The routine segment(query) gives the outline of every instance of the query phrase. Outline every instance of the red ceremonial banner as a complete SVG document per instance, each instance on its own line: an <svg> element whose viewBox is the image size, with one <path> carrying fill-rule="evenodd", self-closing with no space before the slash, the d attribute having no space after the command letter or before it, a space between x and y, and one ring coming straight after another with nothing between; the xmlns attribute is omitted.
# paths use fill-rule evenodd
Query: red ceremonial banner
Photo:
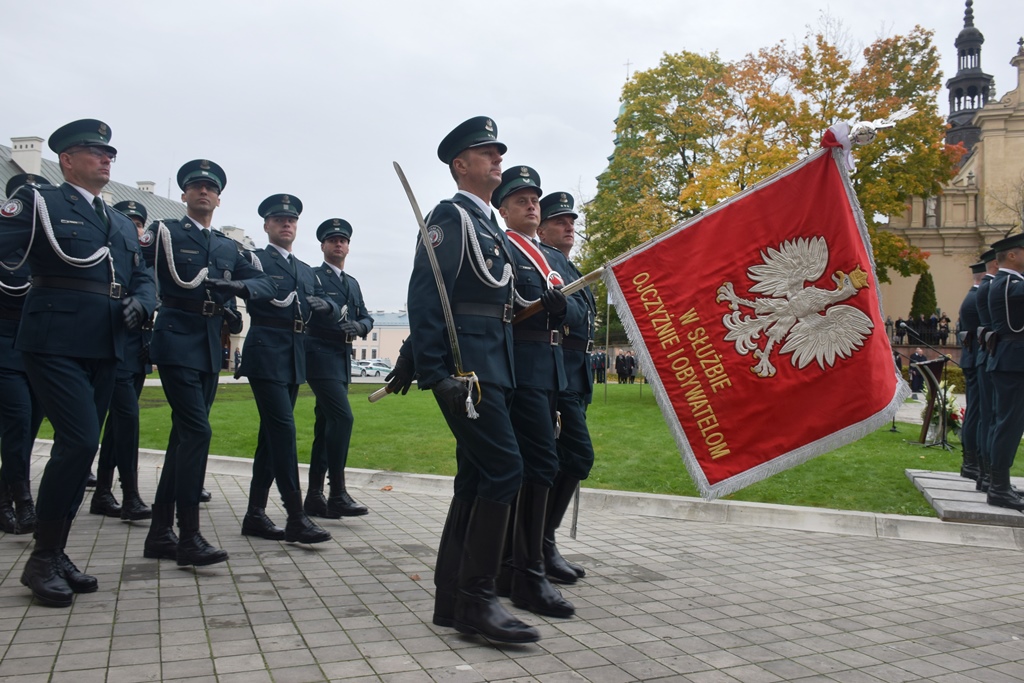
<svg viewBox="0 0 1024 683"><path fill-rule="evenodd" d="M715 499L862 437L886 423L910 392L897 373L882 321L879 293L866 225L844 167L842 150L824 149L611 262L604 275L613 301L693 479L704 497Z"/></svg>

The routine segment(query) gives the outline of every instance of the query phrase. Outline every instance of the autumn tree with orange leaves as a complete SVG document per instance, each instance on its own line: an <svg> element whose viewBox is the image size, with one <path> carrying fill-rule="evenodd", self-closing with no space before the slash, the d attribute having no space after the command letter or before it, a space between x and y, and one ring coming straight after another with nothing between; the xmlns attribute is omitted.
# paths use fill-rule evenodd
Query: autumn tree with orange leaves
<svg viewBox="0 0 1024 683"><path fill-rule="evenodd" d="M934 196L952 176L964 148L944 144L945 124L937 109L942 77L931 31L916 26L908 35L877 39L856 60L844 43L840 26L826 19L821 29L792 50L783 43L753 52L737 62L725 63L715 54L701 55L687 51L664 55L657 67L636 73L623 88L621 113L616 122L616 149L599 181L596 197L584 207L587 235L582 257L588 267L598 266L780 170L817 149L826 128L839 121L870 120L886 117L906 105L918 111L856 152L858 171L851 177L869 227L879 281L890 281L890 270L902 276L926 272L925 254L885 228L885 216L902 214L910 196Z"/></svg>

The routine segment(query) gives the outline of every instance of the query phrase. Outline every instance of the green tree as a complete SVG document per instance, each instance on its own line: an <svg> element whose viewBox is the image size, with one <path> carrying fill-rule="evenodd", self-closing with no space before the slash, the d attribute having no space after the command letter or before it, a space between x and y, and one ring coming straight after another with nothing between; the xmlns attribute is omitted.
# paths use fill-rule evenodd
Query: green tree
<svg viewBox="0 0 1024 683"><path fill-rule="evenodd" d="M912 298L911 309L911 317L917 320L922 313L927 319L937 311L937 299L933 277L930 272L924 272L920 277L915 287Z"/></svg>

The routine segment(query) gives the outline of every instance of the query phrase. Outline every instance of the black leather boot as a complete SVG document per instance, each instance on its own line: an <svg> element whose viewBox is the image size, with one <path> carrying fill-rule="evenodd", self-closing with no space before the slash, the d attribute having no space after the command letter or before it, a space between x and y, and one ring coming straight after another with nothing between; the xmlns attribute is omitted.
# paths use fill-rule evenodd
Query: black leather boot
<svg viewBox="0 0 1024 683"><path fill-rule="evenodd" d="M265 509L269 495L269 489L263 489L257 490L251 487L247 511L243 519L242 530L242 535L263 538L269 540L285 540L285 530L275 525L273 521L266 515Z"/></svg>
<svg viewBox="0 0 1024 683"><path fill-rule="evenodd" d="M31 590L34 598L42 605L54 607L70 607L73 600L73 592L65 578L60 558L62 554L60 547L65 519L38 521L35 533L35 546L24 568L20 582Z"/></svg>
<svg viewBox="0 0 1024 683"><path fill-rule="evenodd" d="M368 508L354 500L347 491L343 483L339 486L332 482L330 486L330 496L327 500L327 517L334 519L342 517L359 516L368 514Z"/></svg>
<svg viewBox="0 0 1024 683"><path fill-rule="evenodd" d="M991 482L987 494L987 501L989 505L1017 510L1024 511L1024 498L1011 487L1009 469L993 468L990 473Z"/></svg>
<svg viewBox="0 0 1024 683"><path fill-rule="evenodd" d="M11 534L18 534L18 529L17 518L15 514L13 502L6 482L0 480L0 531Z"/></svg>
<svg viewBox="0 0 1024 683"><path fill-rule="evenodd" d="M177 547L177 554L176 561L178 566L206 566L226 561L228 557L228 553L209 544L199 532L199 506L195 505L190 507L178 509L179 541Z"/></svg>
<svg viewBox="0 0 1024 683"><path fill-rule="evenodd" d="M975 487L977 491L988 492L990 483L990 463L986 455L982 453L978 454L979 475Z"/></svg>
<svg viewBox="0 0 1024 683"><path fill-rule="evenodd" d="M324 495L324 484L325 472L310 467L308 478L308 488L303 507L308 516L319 517L329 517L327 500Z"/></svg>
<svg viewBox="0 0 1024 683"><path fill-rule="evenodd" d="M121 514L121 507L112 494L112 486L114 473L113 469L106 470L98 468L95 488L90 505L90 514L119 518Z"/></svg>
<svg viewBox="0 0 1024 683"><path fill-rule="evenodd" d="M71 589L75 593L92 593L98 589L98 582L95 577L84 573L79 570L66 554L65 550L69 533L74 519L69 517L65 522L60 544L60 555L59 559L64 578Z"/></svg>
<svg viewBox="0 0 1024 683"><path fill-rule="evenodd" d="M963 455L960 476L966 478L976 481L980 475L978 457L977 453L973 451L964 450Z"/></svg>
<svg viewBox="0 0 1024 683"><path fill-rule="evenodd" d="M510 513L509 505L477 498L470 514L458 576L458 589L455 606L454 626L461 633L481 635L490 640L507 643L531 643L540 640L540 632L510 614L499 601L494 590L494 583L499 565Z"/></svg>
<svg viewBox="0 0 1024 683"><path fill-rule="evenodd" d="M505 542L502 550L501 561L495 583L495 591L498 597L508 598L511 594L512 578L514 571L513 545L515 520L518 497L510 503L510 513L505 535Z"/></svg>
<svg viewBox="0 0 1024 683"><path fill-rule="evenodd" d="M297 490L283 494L282 499L288 515L285 530L284 540L289 543L296 542L310 544L324 542L331 539L331 534L310 520L303 510L301 491Z"/></svg>
<svg viewBox="0 0 1024 683"><path fill-rule="evenodd" d="M574 498L579 480L559 472L549 495L547 515L544 528L543 551L547 576L553 582L567 584L573 584L580 578L584 577L586 573L583 568L564 559L557 549L555 535L557 529L561 524L568 507Z"/></svg>
<svg viewBox="0 0 1024 683"><path fill-rule="evenodd" d="M95 475L90 470L86 483L86 488L95 488L97 483L97 479Z"/></svg>
<svg viewBox="0 0 1024 683"><path fill-rule="evenodd" d="M434 574L435 596L433 624L444 627L452 627L454 623L455 604L458 587L459 566L462 558L465 538L472 506L453 497L440 540Z"/></svg>
<svg viewBox="0 0 1024 683"><path fill-rule="evenodd" d="M120 515L121 521L136 521L150 519L153 511L143 502L138 492L137 477L137 470L127 470L121 474L122 503Z"/></svg>
<svg viewBox="0 0 1024 683"><path fill-rule="evenodd" d="M520 491L517 505L513 546L513 557L514 571L512 580L511 601L516 607L547 616L565 618L574 616L574 606L563 598L558 590L547 580L543 549L543 536L549 489L537 483L524 482Z"/></svg>
<svg viewBox="0 0 1024 683"><path fill-rule="evenodd" d="M23 534L32 533L36 528L37 518L31 491L30 483L27 479L10 485L10 492L14 503L17 521L17 534Z"/></svg>
<svg viewBox="0 0 1024 683"><path fill-rule="evenodd" d="M203 503L207 503L211 501L213 495L209 491L202 487L199 498L199 502Z"/></svg>
<svg viewBox="0 0 1024 683"><path fill-rule="evenodd" d="M150 528L144 544L144 557L152 559L162 559L177 560L178 537L173 530L175 504L171 503L165 504L155 503L152 507L152 515Z"/></svg>

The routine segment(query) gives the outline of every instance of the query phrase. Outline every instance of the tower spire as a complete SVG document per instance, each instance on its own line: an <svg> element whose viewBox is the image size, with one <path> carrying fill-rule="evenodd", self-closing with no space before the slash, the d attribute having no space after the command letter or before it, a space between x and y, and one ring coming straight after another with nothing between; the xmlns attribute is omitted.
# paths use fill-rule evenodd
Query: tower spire
<svg viewBox="0 0 1024 683"><path fill-rule="evenodd" d="M981 51L984 40L983 34L974 24L973 0L965 0L964 25L957 37L954 44L957 50L958 68L957 72L946 84L949 91L949 113L948 120L950 127L946 135L947 144L962 142L969 152L980 138L980 129L971 124L977 111L986 105L993 87L993 77L983 72L981 66Z"/></svg>

